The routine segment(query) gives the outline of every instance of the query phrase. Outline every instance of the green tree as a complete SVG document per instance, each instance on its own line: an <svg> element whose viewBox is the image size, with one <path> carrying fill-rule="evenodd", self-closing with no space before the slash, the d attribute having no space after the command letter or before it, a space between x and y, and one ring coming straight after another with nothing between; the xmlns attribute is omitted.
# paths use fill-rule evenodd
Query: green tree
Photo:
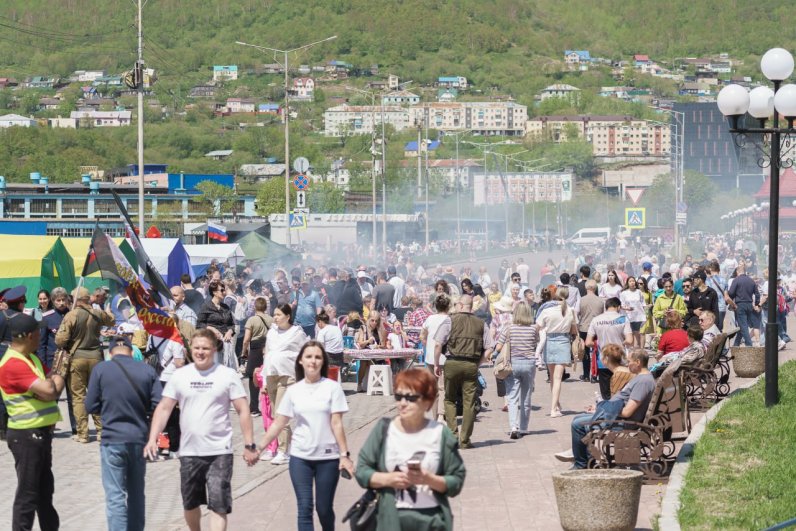
<svg viewBox="0 0 796 531"><path fill-rule="evenodd" d="M317 213L341 213L345 211L345 204L343 192L337 188L335 184L328 182L320 182L312 184L311 189L307 193L308 205L310 212Z"/></svg>
<svg viewBox="0 0 796 531"><path fill-rule="evenodd" d="M284 213L285 209L285 182L283 176L277 176L266 181L260 185L256 197L256 209L259 216L266 216L273 214ZM291 204L295 204L295 191L291 185L290 190Z"/></svg>
<svg viewBox="0 0 796 531"><path fill-rule="evenodd" d="M212 181L202 181L196 185L196 189L202 193L193 200L198 203L211 214L217 216L224 212L229 212L233 205L236 195L233 189Z"/></svg>

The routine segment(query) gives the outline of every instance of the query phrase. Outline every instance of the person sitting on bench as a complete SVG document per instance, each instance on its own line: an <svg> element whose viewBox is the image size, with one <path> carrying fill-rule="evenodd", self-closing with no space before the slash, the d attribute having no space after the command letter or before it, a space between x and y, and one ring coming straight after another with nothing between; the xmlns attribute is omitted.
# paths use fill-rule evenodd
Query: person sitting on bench
<svg viewBox="0 0 796 531"><path fill-rule="evenodd" d="M587 446L582 440L590 430L590 423L597 421L611 421L619 418L642 423L644 419L655 388L655 381L647 368L648 360L648 353L642 349L633 349L628 356L628 369L636 376L619 392L608 400L598 403L594 413L586 413L576 416L571 422L572 444L572 450L561 452L554 455L558 460L566 462L574 462L573 469L586 469L588 462L588 451Z"/></svg>

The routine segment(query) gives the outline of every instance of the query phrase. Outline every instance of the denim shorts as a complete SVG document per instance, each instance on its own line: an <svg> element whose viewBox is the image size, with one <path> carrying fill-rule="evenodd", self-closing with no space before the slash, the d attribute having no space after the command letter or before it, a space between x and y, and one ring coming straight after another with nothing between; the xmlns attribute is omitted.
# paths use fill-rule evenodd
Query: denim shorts
<svg viewBox="0 0 796 531"><path fill-rule="evenodd" d="M214 456L184 456L180 458L181 491L184 510L191 510L206 504L208 509L218 514L231 514L232 504L231 481L233 466L233 454L223 454Z"/></svg>

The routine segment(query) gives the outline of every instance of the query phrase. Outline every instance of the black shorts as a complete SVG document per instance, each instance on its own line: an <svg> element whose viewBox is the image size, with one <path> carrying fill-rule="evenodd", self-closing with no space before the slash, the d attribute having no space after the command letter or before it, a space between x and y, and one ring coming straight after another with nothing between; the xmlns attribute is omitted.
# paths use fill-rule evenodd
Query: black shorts
<svg viewBox="0 0 796 531"><path fill-rule="evenodd" d="M630 322L631 330L633 332L639 332L644 322Z"/></svg>
<svg viewBox="0 0 796 531"><path fill-rule="evenodd" d="M184 510L191 510L206 504L208 509L218 514L231 514L232 503L231 482L233 467L233 454L228 454L213 456L180 456L181 492Z"/></svg>

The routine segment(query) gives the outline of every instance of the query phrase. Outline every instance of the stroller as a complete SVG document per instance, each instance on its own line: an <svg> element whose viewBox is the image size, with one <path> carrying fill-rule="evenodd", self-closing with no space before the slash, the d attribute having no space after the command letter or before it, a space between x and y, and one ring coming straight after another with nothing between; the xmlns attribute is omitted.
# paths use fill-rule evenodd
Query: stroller
<svg viewBox="0 0 796 531"><path fill-rule="evenodd" d="M478 372L476 390L476 395L474 404L475 414L478 415L483 407L488 407L489 403L486 401L482 401L482 396L484 391L487 387L487 382L479 370ZM463 412L463 403L461 393L456 400L456 412L457 416L462 416Z"/></svg>

